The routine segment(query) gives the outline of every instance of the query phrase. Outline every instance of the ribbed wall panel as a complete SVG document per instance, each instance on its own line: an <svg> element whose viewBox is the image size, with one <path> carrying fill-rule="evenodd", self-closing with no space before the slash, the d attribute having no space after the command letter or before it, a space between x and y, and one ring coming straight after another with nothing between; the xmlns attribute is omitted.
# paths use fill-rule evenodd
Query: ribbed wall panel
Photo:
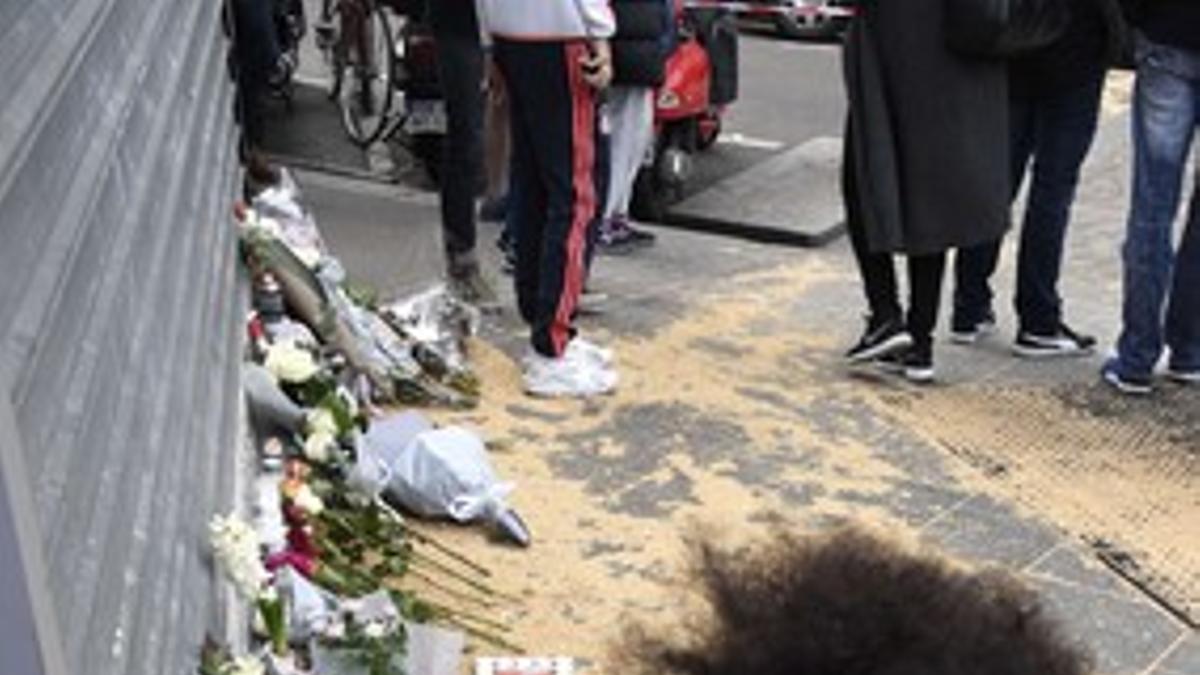
<svg viewBox="0 0 1200 675"><path fill-rule="evenodd" d="M0 381L8 383L26 460L69 671L86 675L152 675L193 672L199 642L206 631L221 629L217 603L223 592L207 562L205 543L207 518L230 507L240 411L239 370L245 281L237 263L235 234L227 216L236 185L233 102L217 0L0 0L0 151Z"/></svg>

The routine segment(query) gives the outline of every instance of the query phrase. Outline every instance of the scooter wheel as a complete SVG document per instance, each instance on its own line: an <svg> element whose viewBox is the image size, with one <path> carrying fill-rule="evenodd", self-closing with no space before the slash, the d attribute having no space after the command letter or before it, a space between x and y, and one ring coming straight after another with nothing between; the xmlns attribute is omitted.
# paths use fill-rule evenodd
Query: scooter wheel
<svg viewBox="0 0 1200 675"><path fill-rule="evenodd" d="M703 123L701 123L697 139L697 149L701 151L707 150L714 146L718 139L722 130L721 117L715 117L707 126Z"/></svg>

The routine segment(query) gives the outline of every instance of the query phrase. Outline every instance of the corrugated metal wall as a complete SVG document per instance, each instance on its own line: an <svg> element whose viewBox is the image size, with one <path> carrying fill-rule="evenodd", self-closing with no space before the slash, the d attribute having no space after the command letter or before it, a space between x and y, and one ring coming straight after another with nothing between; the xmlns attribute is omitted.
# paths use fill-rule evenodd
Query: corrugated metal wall
<svg viewBox="0 0 1200 675"><path fill-rule="evenodd" d="M237 436L240 329L243 312L233 230L227 214L236 190L233 102L218 0L0 0L0 382L7 382L21 441L68 670L80 674L188 674L204 631L218 626L218 592L205 552L206 521L215 510L226 510L234 497L229 479Z"/></svg>

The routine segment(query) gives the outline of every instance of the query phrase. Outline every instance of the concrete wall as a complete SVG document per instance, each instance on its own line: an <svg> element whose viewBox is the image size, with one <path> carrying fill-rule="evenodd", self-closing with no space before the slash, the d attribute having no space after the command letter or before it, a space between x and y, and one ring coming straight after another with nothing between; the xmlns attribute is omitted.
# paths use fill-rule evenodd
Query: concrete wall
<svg viewBox="0 0 1200 675"><path fill-rule="evenodd" d="M32 515L33 534L21 537L27 560L42 560L44 588L27 588L48 607L58 634L51 637L71 675L189 673L205 630L220 629L218 588L205 555L206 521L233 501L230 473L239 413L238 367L243 306L229 206L236 192L233 102L218 0L0 0L0 396L1 452L21 454L20 462L4 461L6 483L23 486L27 500L0 490L0 526Z"/></svg>

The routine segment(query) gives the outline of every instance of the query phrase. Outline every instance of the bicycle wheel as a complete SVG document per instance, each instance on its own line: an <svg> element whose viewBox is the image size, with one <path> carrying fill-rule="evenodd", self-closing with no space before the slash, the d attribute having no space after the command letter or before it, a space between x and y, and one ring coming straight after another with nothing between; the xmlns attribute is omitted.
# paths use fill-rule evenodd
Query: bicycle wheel
<svg viewBox="0 0 1200 675"><path fill-rule="evenodd" d="M348 33L349 62L343 72L343 80L339 97L343 125L350 138L358 144L365 147L377 139L388 125L391 116L394 96L392 78L395 60L392 25L387 11L370 0L360 0L357 5L366 12L361 21L346 22L353 24L352 32Z"/></svg>

